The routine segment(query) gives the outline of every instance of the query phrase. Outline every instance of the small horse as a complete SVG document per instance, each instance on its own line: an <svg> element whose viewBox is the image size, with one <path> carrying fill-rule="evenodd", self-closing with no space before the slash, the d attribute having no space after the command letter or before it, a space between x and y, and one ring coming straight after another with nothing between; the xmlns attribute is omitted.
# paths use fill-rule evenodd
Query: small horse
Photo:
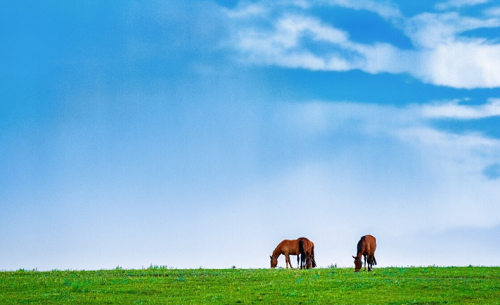
<svg viewBox="0 0 500 305"><path fill-rule="evenodd" d="M310 269L316 267L316 264L314 256L314 243L306 238L302 237L298 239L299 245L299 251L301 256L301 260L300 269L305 269L303 268Z"/></svg>
<svg viewBox="0 0 500 305"><path fill-rule="evenodd" d="M310 259L311 263L315 266L314 255L314 244L306 238L299 238L301 239L289 240L286 239L279 243L275 249L270 257L271 261L271 268L275 268L278 263L278 258L281 254L285 254L286 266L287 270L289 265L293 270L293 266L291 264L289 256L292 255L297 255L297 267L299 267L299 260L301 252L301 248L302 246L303 260L306 260L307 265L307 255L312 255L312 260ZM303 248L307 246L309 249L312 245L312 251Z"/></svg>
<svg viewBox="0 0 500 305"><path fill-rule="evenodd" d="M368 260L368 271L372 270L373 265L377 265L377 263L374 255L376 248L376 238L371 235L364 235L360 240L357 245L357 256L352 256L354 259L355 268L355 272L359 272L362 266L362 260L361 262L362 255L364 258L364 271L366 271L366 265Z"/></svg>

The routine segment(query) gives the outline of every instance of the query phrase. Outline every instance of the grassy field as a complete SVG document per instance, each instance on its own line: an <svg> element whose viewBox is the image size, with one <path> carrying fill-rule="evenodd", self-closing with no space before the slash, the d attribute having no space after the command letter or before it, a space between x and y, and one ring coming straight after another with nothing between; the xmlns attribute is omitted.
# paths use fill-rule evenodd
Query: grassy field
<svg viewBox="0 0 500 305"><path fill-rule="evenodd" d="M372 272L353 273L353 268L336 268L305 270L267 269L195 269L185 270L154 267L139 270L61 271L42 272L30 271L0 272L0 304L60 304L64 303L85 304L246 304L438 304L500 304L500 267L430 267L408 268L377 268Z"/></svg>

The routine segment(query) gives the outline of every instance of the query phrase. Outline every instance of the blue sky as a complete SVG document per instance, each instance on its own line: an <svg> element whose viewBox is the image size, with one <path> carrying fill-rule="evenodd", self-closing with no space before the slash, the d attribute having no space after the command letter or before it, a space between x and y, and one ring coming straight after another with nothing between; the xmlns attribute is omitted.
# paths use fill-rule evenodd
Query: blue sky
<svg viewBox="0 0 500 305"><path fill-rule="evenodd" d="M490 0L401 1L352 0L272 1L199 1L71 1L31 1L4 3L0 15L0 204L0 270L141 268L152 264L183 268L268 268L270 253L281 240L306 236L315 242L318 266L351 266L358 239L367 233L378 237L377 260L380 266L443 265L498 265L500 213L500 5Z"/></svg>

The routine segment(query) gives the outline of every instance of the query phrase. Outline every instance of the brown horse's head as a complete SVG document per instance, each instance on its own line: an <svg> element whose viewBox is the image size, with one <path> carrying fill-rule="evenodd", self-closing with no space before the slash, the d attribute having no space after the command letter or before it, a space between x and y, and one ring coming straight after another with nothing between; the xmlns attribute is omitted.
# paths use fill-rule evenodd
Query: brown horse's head
<svg viewBox="0 0 500 305"><path fill-rule="evenodd" d="M272 256L270 256L271 262L271 268L276 268L277 264L278 264L278 260Z"/></svg>
<svg viewBox="0 0 500 305"><path fill-rule="evenodd" d="M354 259L355 268L355 272L359 272L362 267L361 257L358 257L352 256Z"/></svg>

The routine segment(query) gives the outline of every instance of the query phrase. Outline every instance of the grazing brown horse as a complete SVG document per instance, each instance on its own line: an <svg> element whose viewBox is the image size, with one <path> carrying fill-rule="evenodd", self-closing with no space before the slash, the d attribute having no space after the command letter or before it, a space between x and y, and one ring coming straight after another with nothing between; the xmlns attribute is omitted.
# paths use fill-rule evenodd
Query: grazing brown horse
<svg viewBox="0 0 500 305"><path fill-rule="evenodd" d="M300 269L307 268L305 269L310 269L316 267L316 264L314 256L314 243L306 238L302 237L298 239L299 245L299 249L301 257L301 260Z"/></svg>
<svg viewBox="0 0 500 305"><path fill-rule="evenodd" d="M355 272L359 272L362 266L362 260L361 262L362 255L364 258L364 271L366 271L366 265L368 260L368 271L372 271L372 266L377 264L374 254L376 249L376 238L371 235L364 235L360 240L357 245L357 256L353 256L354 260L355 268Z"/></svg>
<svg viewBox="0 0 500 305"><path fill-rule="evenodd" d="M307 266L307 258L309 254L311 265L316 265L314 259L314 244L306 238L299 238L301 239L289 240L284 240L278 244L270 257L271 261L271 268L275 268L278 263L278 258L281 254L285 254L286 266L287 270L289 265L293 270L293 266L291 264L289 256L292 255L297 255L297 267L299 267L299 258L301 253L303 253L302 257L306 262Z"/></svg>

